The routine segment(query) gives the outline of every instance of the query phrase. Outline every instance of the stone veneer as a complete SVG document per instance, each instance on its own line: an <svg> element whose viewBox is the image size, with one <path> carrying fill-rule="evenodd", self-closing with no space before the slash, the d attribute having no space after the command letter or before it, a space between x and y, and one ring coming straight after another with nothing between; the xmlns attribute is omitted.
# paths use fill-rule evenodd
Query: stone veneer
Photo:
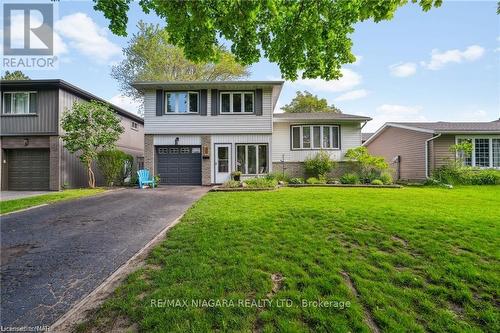
<svg viewBox="0 0 500 333"><path fill-rule="evenodd" d="M53 191L59 191L61 188L61 151L62 147L61 138L58 136L50 136L49 141L49 150L50 148L49 157L49 189Z"/></svg>
<svg viewBox="0 0 500 333"><path fill-rule="evenodd" d="M211 185L211 158L203 158L202 156L202 171L201 169L202 177L202 185ZM203 135L201 136L201 140L202 154L203 152L203 148L204 146L208 146L209 152L208 152L210 156L211 152L211 136L209 135Z"/></svg>
<svg viewBox="0 0 500 333"><path fill-rule="evenodd" d="M154 135L149 134L145 134L144 139L144 168L150 171L151 173L156 174L155 165L155 154L154 139Z"/></svg>
<svg viewBox="0 0 500 333"><path fill-rule="evenodd" d="M333 178L337 178L346 172L353 172L358 171L358 167L355 163L342 161L343 162L336 162L334 167L332 171L328 176ZM285 173L291 177L295 177L306 178L307 176L305 172L304 163L302 162L285 162L284 165L285 169ZM273 162L273 172L279 173L283 173L283 164L280 162Z"/></svg>

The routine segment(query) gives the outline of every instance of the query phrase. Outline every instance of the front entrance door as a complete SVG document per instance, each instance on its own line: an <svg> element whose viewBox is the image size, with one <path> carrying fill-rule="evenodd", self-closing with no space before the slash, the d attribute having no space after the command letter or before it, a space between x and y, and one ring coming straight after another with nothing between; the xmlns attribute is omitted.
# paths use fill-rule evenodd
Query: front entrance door
<svg viewBox="0 0 500 333"><path fill-rule="evenodd" d="M231 144L215 144L215 157L214 161L215 165L214 164L215 174L215 183L223 183L226 181L230 180L231 168Z"/></svg>

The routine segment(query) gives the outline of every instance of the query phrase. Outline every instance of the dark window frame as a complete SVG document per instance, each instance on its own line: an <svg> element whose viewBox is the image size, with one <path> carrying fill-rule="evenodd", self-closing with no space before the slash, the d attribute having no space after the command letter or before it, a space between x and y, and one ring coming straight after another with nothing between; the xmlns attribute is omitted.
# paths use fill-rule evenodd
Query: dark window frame
<svg viewBox="0 0 500 333"><path fill-rule="evenodd" d="M38 91L28 90L24 90L16 91L18 90L13 90L11 91L3 91L1 95L1 115L4 116L11 116L16 117L21 116L37 116L38 114ZM28 94L28 113L12 113L14 100L12 96L12 95L16 94L20 94L20 93L24 94ZM5 95L10 93L11 97L11 106L10 108L11 112L6 114L5 109ZM32 94L36 94L36 102L35 109L34 107L35 112L30 112L31 110L31 96Z"/></svg>

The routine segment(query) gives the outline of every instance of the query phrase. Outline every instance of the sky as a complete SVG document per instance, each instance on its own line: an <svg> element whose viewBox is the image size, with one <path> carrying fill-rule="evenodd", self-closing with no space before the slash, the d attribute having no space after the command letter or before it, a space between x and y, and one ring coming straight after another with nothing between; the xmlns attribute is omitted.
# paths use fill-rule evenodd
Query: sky
<svg viewBox="0 0 500 333"><path fill-rule="evenodd" d="M416 4L408 4L397 11L393 20L376 23L368 21L357 24L352 36L354 53L357 57L356 63L343 66L343 78L333 81L324 81L320 79L286 81L275 112L280 112L280 107L290 102L298 90L306 90L327 100L345 113L369 116L373 118L364 128L363 132L373 132L386 122L393 121L490 121L500 118L500 17L496 13L496 1L445 1L441 7L424 12ZM54 43L59 62L57 69L24 71L33 79L52 78L63 79L130 111L137 112L137 104L122 95L117 82L110 76L111 66L123 59L122 50L134 32L138 21L163 24L162 20L152 13L144 14L137 4L133 4L128 21L128 37L114 36L107 27L109 23L100 12L93 11L93 1L62 1L57 4ZM251 66L251 80L281 80L281 75L277 66L262 58L260 62Z"/></svg>

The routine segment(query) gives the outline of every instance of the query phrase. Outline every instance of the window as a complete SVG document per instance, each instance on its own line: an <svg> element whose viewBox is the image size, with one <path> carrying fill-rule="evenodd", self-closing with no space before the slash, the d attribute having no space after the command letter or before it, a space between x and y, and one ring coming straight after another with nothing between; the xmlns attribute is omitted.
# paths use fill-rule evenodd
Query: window
<svg viewBox="0 0 500 333"><path fill-rule="evenodd" d="M236 147L236 170L241 172L243 174L255 175L262 174L266 174L268 171L268 146L265 144L237 144Z"/></svg>
<svg viewBox="0 0 500 333"><path fill-rule="evenodd" d="M234 113L238 114L245 113L254 113L254 92L220 92L220 111L222 114L227 113Z"/></svg>
<svg viewBox="0 0 500 333"><path fill-rule="evenodd" d="M133 121L132 120L131 127L132 129L137 130L138 130L138 123Z"/></svg>
<svg viewBox="0 0 500 333"><path fill-rule="evenodd" d="M489 167L489 139L479 138L481 139L475 139L475 146L474 150L475 156L475 165L479 167Z"/></svg>
<svg viewBox="0 0 500 333"><path fill-rule="evenodd" d="M166 92L165 97L166 113L178 113L183 114L194 113L198 113L199 101L198 96L198 92Z"/></svg>
<svg viewBox="0 0 500 333"><path fill-rule="evenodd" d="M457 138L457 143L468 142L472 143L472 152L471 156L463 156L461 152L458 152L457 156L465 165L469 166L485 168L500 168L500 139L499 135L494 137L461 137Z"/></svg>
<svg viewBox="0 0 500 333"><path fill-rule="evenodd" d="M36 92L5 92L3 96L3 114L37 114L37 96Z"/></svg>
<svg viewBox="0 0 500 333"><path fill-rule="evenodd" d="M292 149L340 149L339 140L339 126L335 125L298 125L296 126L292 126L291 130L292 140L291 138Z"/></svg>
<svg viewBox="0 0 500 333"><path fill-rule="evenodd" d="M496 168L499 168L500 166L500 138L495 138L493 139L492 140L492 166Z"/></svg>
<svg viewBox="0 0 500 333"><path fill-rule="evenodd" d="M458 153L458 157L459 157L461 161L463 161L466 166L472 166L472 154L468 154L463 151L459 151ZM471 144L472 144L472 140L470 139L459 139L458 142L459 144L463 143L468 142Z"/></svg>

